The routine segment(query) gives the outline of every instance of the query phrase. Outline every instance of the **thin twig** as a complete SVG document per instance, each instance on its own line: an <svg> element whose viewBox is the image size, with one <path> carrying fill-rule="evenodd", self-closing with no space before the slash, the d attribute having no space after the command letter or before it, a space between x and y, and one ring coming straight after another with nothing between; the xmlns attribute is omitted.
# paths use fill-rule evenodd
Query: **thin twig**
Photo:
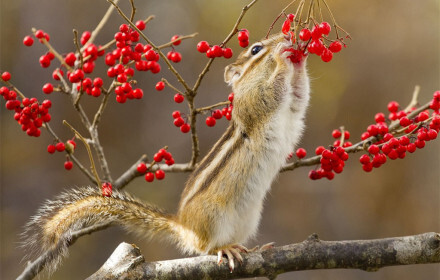
<svg viewBox="0 0 440 280"><path fill-rule="evenodd" d="M183 93L181 91L174 86L167 80L164 78L162 78L161 81L162 81L169 87L175 91L179 93ZM186 95L186 91L184 94Z"/></svg>
<svg viewBox="0 0 440 280"><path fill-rule="evenodd" d="M115 85L115 82L113 81L108 90L103 90L104 94L104 97L101 102L100 106L95 114L93 122L91 128L91 130L93 130L97 129L97 127L101 119L103 113L105 109L108 102L109 97Z"/></svg>
<svg viewBox="0 0 440 280"><path fill-rule="evenodd" d="M24 94L10 82L8 81L4 81L0 76L0 80L4 83L9 87L13 89L22 99L26 98Z"/></svg>
<svg viewBox="0 0 440 280"><path fill-rule="evenodd" d="M230 105L232 103L229 101L225 101L221 102L208 106L195 109L197 115L198 114L203 113L203 112L211 110L214 108L222 106Z"/></svg>
<svg viewBox="0 0 440 280"><path fill-rule="evenodd" d="M134 1L132 0L130 0L131 8L131 12L130 21L133 21L134 19L135 14L136 12L136 8L134 4Z"/></svg>
<svg viewBox="0 0 440 280"><path fill-rule="evenodd" d="M420 86L418 85L416 85L414 90L413 93L412 98L410 102L406 108L403 111L407 113L414 107L418 105L418 98L420 90Z"/></svg>
<svg viewBox="0 0 440 280"><path fill-rule="evenodd" d="M92 30L91 36L88 42L89 44L93 43L97 36L105 25L106 24L114 9L114 7L113 6L109 6L109 7L99 23L93 31ZM116 4L117 2L118 4L119 0L114 0ZM82 47L85 48L86 46Z"/></svg>
<svg viewBox="0 0 440 280"><path fill-rule="evenodd" d="M179 36L179 37L167 43L157 46L158 49L161 49L172 46L173 44L174 43L178 41L187 39L192 38L193 38L199 34L197 32L189 35L187 35Z"/></svg>
<svg viewBox="0 0 440 280"><path fill-rule="evenodd" d="M89 156L89 161L90 159L92 173L94 174L97 184L98 187L101 187L101 181L98 174L96 170L96 167L94 162L92 153L89 145L85 138L65 120L63 120L63 124L69 127L80 140L82 141L86 148Z"/></svg>
<svg viewBox="0 0 440 280"><path fill-rule="evenodd" d="M80 65L79 64L79 69L82 69L84 64L84 59L79 45L78 38L78 31L75 29L73 29L74 36L73 40L76 47L77 52L80 59L79 61ZM83 85L81 81L80 83L80 89L78 93L74 102L74 103L75 108L78 104L83 94Z"/></svg>

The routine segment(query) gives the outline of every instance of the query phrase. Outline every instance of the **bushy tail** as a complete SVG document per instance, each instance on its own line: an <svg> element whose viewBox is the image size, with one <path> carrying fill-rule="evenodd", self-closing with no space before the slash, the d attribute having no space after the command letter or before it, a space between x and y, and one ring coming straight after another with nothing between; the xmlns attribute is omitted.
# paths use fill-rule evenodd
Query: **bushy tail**
<svg viewBox="0 0 440 280"><path fill-rule="evenodd" d="M45 265L49 272L53 271L60 262L62 258L68 254L67 248L72 240L72 234L79 230L95 225L108 223L121 225L129 231L145 236L150 236L157 233L167 233L170 238L176 238L173 228L173 217L153 206L147 205L125 193L120 191L114 191L111 197L103 197L100 190L91 186L70 190L61 194L54 200L48 200L31 219L26 226L23 236L23 243L29 258L49 252L49 260Z"/></svg>

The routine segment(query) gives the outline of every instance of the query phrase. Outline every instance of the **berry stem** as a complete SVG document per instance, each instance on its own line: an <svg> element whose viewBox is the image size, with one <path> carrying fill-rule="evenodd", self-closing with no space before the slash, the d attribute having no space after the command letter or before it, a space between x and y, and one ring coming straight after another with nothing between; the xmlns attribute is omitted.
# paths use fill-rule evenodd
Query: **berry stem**
<svg viewBox="0 0 440 280"><path fill-rule="evenodd" d="M95 177L97 185L99 188L102 184L98 174L96 170L96 167L94 162L92 153L89 145L86 139L72 126L65 120L63 120L63 124L69 127L80 140L82 141L86 148L88 153L89 158L91 165L90 169L91 167L92 172Z"/></svg>

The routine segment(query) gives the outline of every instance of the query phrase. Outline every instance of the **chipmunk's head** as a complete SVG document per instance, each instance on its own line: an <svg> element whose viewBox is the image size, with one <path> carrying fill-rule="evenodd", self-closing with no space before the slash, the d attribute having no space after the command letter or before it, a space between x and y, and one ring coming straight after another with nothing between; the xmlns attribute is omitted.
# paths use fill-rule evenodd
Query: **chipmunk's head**
<svg viewBox="0 0 440 280"><path fill-rule="evenodd" d="M253 83L261 81L261 82L266 81L274 71L278 63L280 63L280 57L283 56L285 60L288 54L284 54L285 49L292 47L289 36L284 35L283 32L272 36L266 39L263 39L255 43L240 53L236 61L226 67L224 76L225 82L235 88L237 84L245 84L249 82Z"/></svg>

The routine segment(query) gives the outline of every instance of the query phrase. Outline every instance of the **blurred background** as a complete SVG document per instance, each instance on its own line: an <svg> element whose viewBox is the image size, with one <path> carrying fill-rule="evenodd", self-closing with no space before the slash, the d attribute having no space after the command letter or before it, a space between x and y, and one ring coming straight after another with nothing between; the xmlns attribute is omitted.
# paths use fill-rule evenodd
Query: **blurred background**
<svg viewBox="0 0 440 280"><path fill-rule="evenodd" d="M318 145L332 144L331 131L343 125L351 132L353 142L357 142L367 126L374 121L374 113L385 112L388 101L395 100L406 106L416 85L421 85L420 102L426 103L440 87L439 40L439 0L412 1L408 0L389 0L351 1L333 0L328 1L339 24L353 36L348 48L335 55L331 63L324 63L316 56L310 57L308 66L312 82L312 97L307 116L307 128L301 144L311 154ZM314 232L325 240L371 239L410 235L440 230L440 140L435 140L403 160L391 161L370 173L363 172L356 155L350 158L343 173L331 180L312 181L306 176L311 168L303 168L281 174L268 195L258 236L248 246L274 241L279 245L301 242ZM70 131L60 123L65 119L86 134L67 97L56 93L46 96L41 91L42 84L52 81L51 75L56 63L48 69L41 69L37 60L47 50L37 42L30 49L22 44L23 36L30 35L32 27L40 28L51 35L51 44L61 53L73 52L72 29L92 31L110 5L105 1L7 0L1 2L0 29L0 69L10 71L13 83L28 97L49 98L53 102L51 127L64 139L72 138ZM45 148L53 141L45 130L39 138L28 137L13 119L13 114L5 110L3 100L0 107L1 119L1 279L13 279L22 272L25 264L21 261L25 253L18 245L23 226L45 200L71 187L90 184L76 166L70 171L63 170L64 154L49 155ZM182 133L172 125L171 111L176 110L186 111L186 105L173 103L173 93L169 88L159 93L153 89L162 76L179 86L162 62L161 74L139 73L135 77L145 94L143 99L120 104L111 98L100 125L100 136L114 178L118 177L145 152L151 157L161 147L167 145L178 163L190 160L190 135ZM145 33L157 44L166 43L175 34L200 33L195 39L184 41L177 49L184 57L176 67L191 85L207 62L205 55L198 53L195 46L201 39L218 44L226 37L243 7L250 0L186 1L165 1L136 1L137 9L136 19L143 19L152 14L157 17L148 24ZM136 243L148 261L172 259L182 257L175 247L156 240L146 241L115 228L82 237L69 249L70 255L51 279L75 279L87 277L98 269L121 241ZM439 279L440 264L384 268L374 273L354 270L320 270L282 274L278 279ZM176 211L180 194L188 174L167 174L164 181L148 183L140 176L125 189L142 199L172 212ZM223 69L241 52L235 38L227 45L235 50L233 59L216 59L200 88L196 106L206 106L226 99L230 90L223 81ZM289 1L260 0L246 15L240 27L249 29L251 43L264 37L273 20ZM205 154L226 128L227 122L224 118L213 128L208 128L200 116L198 123L201 153ZM95 42L101 44L108 42L124 20L114 13ZM98 100L85 95L81 102L91 115L99 104ZM88 158L80 142L76 154L88 167ZM94 74L104 76L105 67L100 65ZM120 1L125 11L129 12L128 1Z"/></svg>

